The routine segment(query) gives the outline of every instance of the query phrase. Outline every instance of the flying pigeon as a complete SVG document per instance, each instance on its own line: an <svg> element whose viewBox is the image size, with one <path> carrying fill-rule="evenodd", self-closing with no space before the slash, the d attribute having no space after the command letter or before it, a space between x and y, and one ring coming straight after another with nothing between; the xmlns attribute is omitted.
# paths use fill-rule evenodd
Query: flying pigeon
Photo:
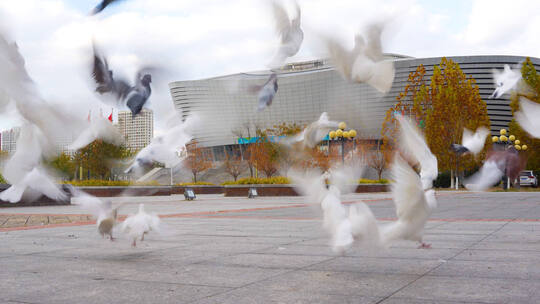
<svg viewBox="0 0 540 304"><path fill-rule="evenodd" d="M521 72L512 70L509 65L505 64L503 72L498 71L500 70L494 69L492 71L493 75L493 79L496 86L496 88L490 97L491 98L499 98L506 93L514 88L521 78Z"/></svg>
<svg viewBox="0 0 540 304"><path fill-rule="evenodd" d="M148 68L142 69L137 72L135 79L135 85L132 86L122 79L113 76L113 71L109 69L109 68L106 58L102 56L94 44L94 59L92 75L97 85L96 90L95 91L102 95L106 93L109 93L113 95L119 105L125 105L131 110L133 117L140 113L143 107L151 95L151 89L150 85L152 78L150 74L148 74Z"/></svg>
<svg viewBox="0 0 540 304"><path fill-rule="evenodd" d="M90 15L95 15L99 13L103 10L109 5L112 3L119 1L121 0L102 0L90 13Z"/></svg>
<svg viewBox="0 0 540 304"><path fill-rule="evenodd" d="M400 145L404 153L415 160L421 166L420 176L424 191L425 190L432 188L433 182L438 176L438 165L437 158L433 155L420 131L414 126L410 120L398 114L396 117L400 124L401 129L400 136Z"/></svg>
<svg viewBox="0 0 540 304"><path fill-rule="evenodd" d="M134 215L130 215L122 224L122 231L128 235L132 240L132 246L135 247L137 239L140 239L140 241L144 241L144 235L151 231L160 232L160 220L158 216L154 214L149 214L144 211L144 205L140 203L138 212Z"/></svg>
<svg viewBox="0 0 540 304"><path fill-rule="evenodd" d="M359 33L355 37L355 46L351 51L346 50L344 46L333 38L328 37L324 38L330 56L336 69L342 76L345 80L360 83L366 83L383 93L387 93L392 86L395 73L394 65L392 60L385 60L382 50L381 43L382 26L379 24L373 24L368 27L367 31L366 40Z"/></svg>
<svg viewBox="0 0 540 304"><path fill-rule="evenodd" d="M71 201L75 205L79 205L83 209L89 212L97 219L96 224L99 232L104 238L107 234L113 242L113 229L117 222L118 210L120 206L113 208L111 200L103 200L76 189L73 187L69 187L74 199Z"/></svg>
<svg viewBox="0 0 540 304"><path fill-rule="evenodd" d="M107 142L115 144L120 144L121 135L116 127L112 124L110 120L102 117L93 117L88 124L87 128L70 144L68 148L72 150L78 150L86 146L94 141L95 139L100 138Z"/></svg>
<svg viewBox="0 0 540 304"><path fill-rule="evenodd" d="M524 97L520 97L520 111L516 112L515 115L516 120L525 131L535 138L540 138L540 104L531 101Z"/></svg>
<svg viewBox="0 0 540 304"><path fill-rule="evenodd" d="M257 86L255 85L250 87L250 91L258 93L258 104L257 111L259 112L270 106L278 90L277 73L272 73L267 81L261 86Z"/></svg>
<svg viewBox="0 0 540 304"><path fill-rule="evenodd" d="M491 151L488 155L484 163L477 173L474 174L465 180L465 186L468 190L477 191L484 191L500 182L503 176L507 176L511 182L515 181L519 176L519 173L524 169L526 162L524 158L520 156L517 150L512 145L503 151Z"/></svg>
<svg viewBox="0 0 540 304"><path fill-rule="evenodd" d="M418 175L408 163L398 154L395 158L392 168L392 175L394 182L391 186L392 192L392 196L396 209L397 220L394 222L381 227L381 236L383 245L396 240L408 240L420 242L420 248L430 248L430 245L423 242L422 239L424 227L433 210L437 207L437 203L434 190L424 190L424 183Z"/></svg>
<svg viewBox="0 0 540 304"><path fill-rule="evenodd" d="M310 124L299 134L295 136L288 140L283 141L284 144L289 144L295 142L302 142L305 147L313 148L321 141L322 141L329 131L338 128L339 123L335 121L330 121L326 112L323 112L320 116L318 120Z"/></svg>
<svg viewBox="0 0 540 304"><path fill-rule="evenodd" d="M144 165L148 165L154 162L158 162L164 164L166 168L171 168L180 163L182 159L178 155L178 150L186 145L192 138L191 133L200 120L196 114L190 114L183 123L178 114L174 114L174 116L171 120L166 133L151 140L151 143L137 153L133 162L128 169L125 170L125 173L129 173L133 171L139 171Z"/></svg>
<svg viewBox="0 0 540 304"><path fill-rule="evenodd" d="M452 144L451 147L452 150L460 155L467 153L471 153L475 155L479 153L483 149L485 142L486 137L489 135L489 130L484 127L479 127L474 134L469 129L464 128L462 139L462 145L456 144Z"/></svg>
<svg viewBox="0 0 540 304"><path fill-rule="evenodd" d="M270 66L273 67L281 67L287 58L293 56L298 53L304 38L304 33L300 27L301 21L301 12L297 2L295 2L296 12L296 17L291 20L288 15L286 10L282 5L275 1L272 2L274 16L276 25L276 30L281 39L280 46Z"/></svg>

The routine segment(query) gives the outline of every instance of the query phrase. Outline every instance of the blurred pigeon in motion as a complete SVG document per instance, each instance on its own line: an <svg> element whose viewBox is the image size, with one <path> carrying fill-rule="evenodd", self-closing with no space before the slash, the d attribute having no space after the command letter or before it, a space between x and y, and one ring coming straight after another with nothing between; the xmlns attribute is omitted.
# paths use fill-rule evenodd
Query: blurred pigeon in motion
<svg viewBox="0 0 540 304"><path fill-rule="evenodd" d="M121 205L115 208L112 207L112 202L109 200L102 200L94 196L90 195L71 186L70 185L69 189L73 196L72 200L72 204L80 206L83 210L90 212L97 220L96 223L98 230L102 237L109 236L111 241L113 241L113 229L117 222L118 210L121 206Z"/></svg>
<svg viewBox="0 0 540 304"><path fill-rule="evenodd" d="M421 166L420 175L423 191L432 188L433 182L438 176L438 165L437 158L433 155L426 142L423 135L420 132L417 127L413 125L411 121L401 115L397 115L396 117L400 124L401 129L399 142L402 152L408 157L412 158L412 159Z"/></svg>
<svg viewBox="0 0 540 304"><path fill-rule="evenodd" d="M182 159L178 156L178 150L186 145L192 138L191 134L193 130L200 121L199 116L195 114L189 115L183 123L181 119L177 113L171 121L165 134L152 139L151 143L137 153L133 162L129 168L125 170L125 173L129 173L135 170L138 175L140 170L144 165L148 165L157 162L164 164L166 168L172 168L181 162Z"/></svg>
<svg viewBox="0 0 540 304"><path fill-rule="evenodd" d="M101 55L94 44L94 57L93 70L92 74L97 86L95 91L101 94L109 93L113 95L117 101L117 105L126 105L131 111L134 118L141 111L151 94L151 89L150 84L152 80L151 75L148 73L149 69L145 68L138 71L135 78L135 85L133 86L129 85L125 80L113 77L113 71L109 69L109 68L106 58Z"/></svg>
<svg viewBox="0 0 540 304"><path fill-rule="evenodd" d="M526 163L526 159L520 156L517 150L512 146L510 146L503 151L491 151L488 155L484 163L477 173L474 174L465 180L465 186L468 190L477 191L484 191L500 182L503 176L507 176L512 184L518 178L520 173L524 168Z"/></svg>
<svg viewBox="0 0 540 304"><path fill-rule="evenodd" d="M295 136L289 139L282 141L282 143L286 144L290 144L296 142L302 142L305 147L313 148L321 141L322 141L329 131L338 128L339 123L335 121L330 121L326 112L323 112L317 121L313 122L306 127L302 132Z"/></svg>
<svg viewBox="0 0 540 304"><path fill-rule="evenodd" d="M130 215L122 224L122 231L128 235L132 240L132 246L135 247L137 239L140 239L140 241L144 241L144 235L151 231L160 232L160 226L161 222L158 216L154 214L149 214L144 211L144 205L140 203L138 212L134 215Z"/></svg>
<svg viewBox="0 0 540 304"><path fill-rule="evenodd" d="M272 73L267 81L263 85L259 86L254 85L250 87L250 91L258 94L258 104L257 111L259 112L270 106L278 90L277 73Z"/></svg>
<svg viewBox="0 0 540 304"><path fill-rule="evenodd" d="M324 38L330 56L337 71L339 71L345 80L360 83L366 83L383 93L387 93L392 86L395 73L394 65L392 60L385 60L382 50L381 41L381 36L383 28L381 24L372 24L367 29L366 41L359 33L355 37L355 47L350 51L346 50L344 46L333 38L328 37Z"/></svg>
<svg viewBox="0 0 540 304"><path fill-rule="evenodd" d="M462 145L456 144L452 144L451 147L452 150L460 155L467 153L471 153L474 155L478 154L483 148L485 143L486 138L490 133L488 129L484 127L479 127L474 134L466 128L464 128L462 139Z"/></svg>
<svg viewBox="0 0 540 304"><path fill-rule="evenodd" d="M99 13L112 3L122 1L120 0L102 0L90 13L90 15L95 15Z"/></svg>
<svg viewBox="0 0 540 304"><path fill-rule="evenodd" d="M25 194L29 192L30 200L34 200L40 197L42 194L54 200L63 201L67 199L66 195L47 173L41 165L43 145L43 139L40 135L38 128L31 124L27 123L21 127L20 135L17 141L17 148L14 154L8 161L2 173L11 184L9 188L0 193L0 200L7 201L13 203L19 202Z"/></svg>
<svg viewBox="0 0 540 304"><path fill-rule="evenodd" d="M102 117L93 117L84 131L70 144L68 148L72 150L78 150L86 146L91 143L98 138L102 139L107 142L118 145L121 144L121 140L122 136L119 132L117 128L112 124L110 120Z"/></svg>
<svg viewBox="0 0 540 304"><path fill-rule="evenodd" d="M408 163L398 154L395 158L392 168L392 175L394 182L391 186L392 192L392 196L396 209L396 214L398 219L394 222L381 227L381 233L382 243L387 244L396 240L408 240L422 243L419 248L430 248L430 245L423 242L422 239L425 225L433 210L437 207L437 203L434 190L424 190L423 181Z"/></svg>
<svg viewBox="0 0 540 304"><path fill-rule="evenodd" d="M303 41L304 33L300 27L301 21L301 12L297 2L295 0L296 13L296 17L291 20L288 15L286 9L281 4L274 0L272 3L275 22L276 24L276 30L281 39L280 46L270 66L273 67L281 67L287 58L297 54Z"/></svg>
<svg viewBox="0 0 540 304"><path fill-rule="evenodd" d="M499 98L506 93L513 89L517 84L521 78L521 72L512 70L509 65L505 64L503 72L498 71L500 70L494 69L492 71L493 75L493 79L496 86L496 88L490 97L491 98Z"/></svg>
<svg viewBox="0 0 540 304"><path fill-rule="evenodd" d="M540 138L540 104L531 101L524 97L520 97L520 110L514 114L516 120L525 131L535 138Z"/></svg>

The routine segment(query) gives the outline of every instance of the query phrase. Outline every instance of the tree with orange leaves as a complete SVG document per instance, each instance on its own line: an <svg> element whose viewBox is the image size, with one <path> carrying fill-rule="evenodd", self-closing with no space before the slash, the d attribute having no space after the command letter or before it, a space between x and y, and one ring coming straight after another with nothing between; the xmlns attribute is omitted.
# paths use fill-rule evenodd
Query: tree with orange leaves
<svg viewBox="0 0 540 304"><path fill-rule="evenodd" d="M227 155L224 163L225 171L226 172L233 177L234 181L236 181L239 175L241 175L247 168L247 163L239 157L237 156Z"/></svg>
<svg viewBox="0 0 540 304"><path fill-rule="evenodd" d="M186 146L187 156L184 160L184 166L192 172L193 176L193 182L197 182L197 175L213 167L213 163L209 158L205 156L202 148L198 146L197 142L195 141Z"/></svg>

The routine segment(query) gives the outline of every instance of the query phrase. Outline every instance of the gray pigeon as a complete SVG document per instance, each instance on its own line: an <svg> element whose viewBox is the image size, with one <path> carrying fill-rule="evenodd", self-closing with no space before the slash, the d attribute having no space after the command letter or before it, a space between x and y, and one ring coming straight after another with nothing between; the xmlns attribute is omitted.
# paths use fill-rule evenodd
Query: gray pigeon
<svg viewBox="0 0 540 304"><path fill-rule="evenodd" d="M91 11L90 15L95 15L99 13L103 10L110 4L114 2L120 1L118 0L103 0Z"/></svg>
<svg viewBox="0 0 540 304"><path fill-rule="evenodd" d="M252 92L258 92L258 105L257 110L258 112L262 111L267 107L271 105L274 97L278 90L277 75L276 73L272 73L266 83L261 86L252 86L251 89Z"/></svg>
<svg viewBox="0 0 540 304"><path fill-rule="evenodd" d="M124 79L113 78L113 72L109 68L106 58L102 56L94 45L94 52L93 77L97 84L96 91L100 94L111 93L121 105L126 104L131 111L133 116L135 116L140 113L144 105L147 101L151 94L151 89L150 85L151 81L151 75L144 72L148 69L142 69L137 72L134 86L129 85Z"/></svg>

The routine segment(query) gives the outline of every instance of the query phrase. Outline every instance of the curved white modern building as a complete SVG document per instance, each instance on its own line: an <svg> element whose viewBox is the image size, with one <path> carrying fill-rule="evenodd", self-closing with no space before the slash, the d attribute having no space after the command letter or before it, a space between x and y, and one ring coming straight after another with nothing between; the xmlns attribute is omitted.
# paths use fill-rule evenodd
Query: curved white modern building
<svg viewBox="0 0 540 304"><path fill-rule="evenodd" d="M249 86L264 84L272 71L249 72L199 80L173 82L169 84L174 104L185 115L194 112L200 113L205 122L193 135L205 147L216 147L213 153L220 153L221 147L237 144L238 137L234 134L236 130L244 130L244 137L248 126L252 131L257 127L264 129L282 122L306 124L317 119L322 112L327 112L332 120L345 121L349 128L355 128L361 138L380 138L381 126L387 109L397 102L396 97L404 90L410 72L414 72L419 65L423 64L426 69L425 80L429 83L435 65L439 65L442 57L428 58L413 58L396 55L387 55L395 61L396 73L392 88L388 94L383 95L368 85L352 83L343 80L333 67L323 60L289 64L277 72L279 89L271 106L261 112L257 112L257 95L249 93ZM465 57L447 57L460 65L463 72L475 78L482 98L487 104L492 132L508 126L511 117L509 93L498 99L489 99L494 89L492 74L492 68L502 69L505 64L515 66L526 58L518 56L467 56ZM531 58L536 68L540 70L540 58Z"/></svg>

